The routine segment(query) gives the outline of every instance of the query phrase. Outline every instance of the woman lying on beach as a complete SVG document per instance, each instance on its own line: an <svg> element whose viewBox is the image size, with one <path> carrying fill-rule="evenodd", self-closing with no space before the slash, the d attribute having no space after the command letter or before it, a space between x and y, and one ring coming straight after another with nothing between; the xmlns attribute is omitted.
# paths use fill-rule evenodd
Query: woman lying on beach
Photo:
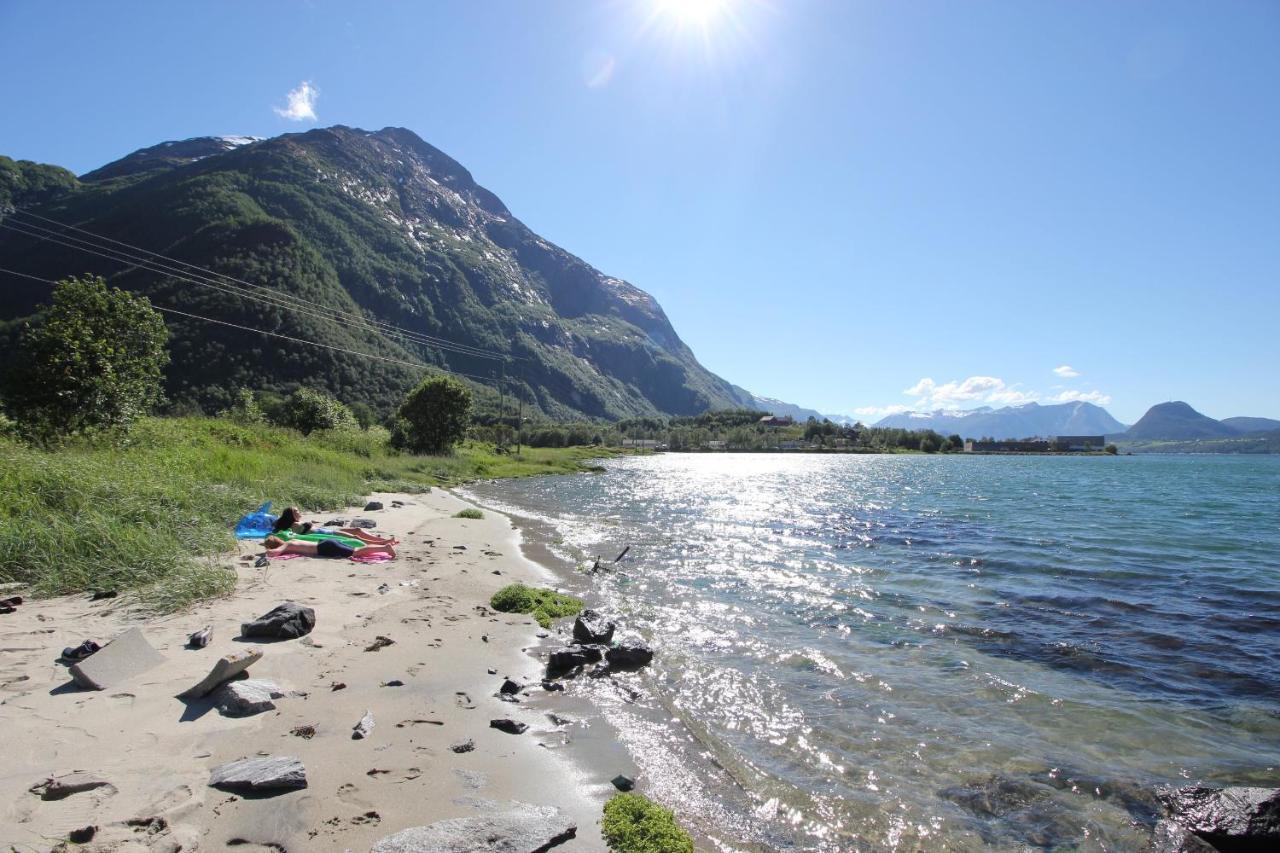
<svg viewBox="0 0 1280 853"><path fill-rule="evenodd" d="M363 545L392 545L399 544L397 539L392 536L383 537L372 534L365 530L357 528L327 528L313 527L306 531L300 532L287 530L279 531L273 535L285 541L319 541L327 538L332 539L345 540L354 547L359 547Z"/></svg>
<svg viewBox="0 0 1280 853"><path fill-rule="evenodd" d="M361 558L382 555L394 559L397 554L390 544L374 544L357 547L336 538L326 538L315 541L296 540L286 541L274 535L264 539L267 556L276 557L288 554L296 554L300 556L335 558Z"/></svg>

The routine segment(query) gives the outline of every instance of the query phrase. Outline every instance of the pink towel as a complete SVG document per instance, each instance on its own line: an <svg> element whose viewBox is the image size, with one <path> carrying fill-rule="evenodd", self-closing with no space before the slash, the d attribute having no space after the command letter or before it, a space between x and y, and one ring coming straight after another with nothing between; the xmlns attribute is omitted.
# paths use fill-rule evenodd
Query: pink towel
<svg viewBox="0 0 1280 853"><path fill-rule="evenodd" d="M394 558L387 554L383 553L373 553L375 554L359 555L350 558L353 562L368 563L379 563L393 560Z"/></svg>

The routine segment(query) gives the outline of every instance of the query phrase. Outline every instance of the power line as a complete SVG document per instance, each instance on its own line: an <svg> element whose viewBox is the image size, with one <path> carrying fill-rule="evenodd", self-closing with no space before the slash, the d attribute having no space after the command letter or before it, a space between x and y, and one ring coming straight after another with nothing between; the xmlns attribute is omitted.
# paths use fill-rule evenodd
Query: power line
<svg viewBox="0 0 1280 853"><path fill-rule="evenodd" d="M333 308L321 309L315 304L286 293L203 268L26 211L14 211L20 215L30 217L87 235L98 241L113 243L171 263L166 264L25 221L5 223L0 221L0 226L25 235L52 242L121 263L132 264L147 270L263 303L285 310L331 320L346 318L351 324L368 330L457 354L493 360L509 360L517 357L401 328L385 322Z"/></svg>
<svg viewBox="0 0 1280 853"><path fill-rule="evenodd" d="M200 320L246 331L253 332L297 343L305 344L385 362L421 369L431 369L427 365L366 353L255 328L194 314L163 306L152 304L155 309L163 312ZM57 285L57 281L0 267L0 272L40 282ZM447 373L487 382L493 381L495 377L488 377L446 369Z"/></svg>

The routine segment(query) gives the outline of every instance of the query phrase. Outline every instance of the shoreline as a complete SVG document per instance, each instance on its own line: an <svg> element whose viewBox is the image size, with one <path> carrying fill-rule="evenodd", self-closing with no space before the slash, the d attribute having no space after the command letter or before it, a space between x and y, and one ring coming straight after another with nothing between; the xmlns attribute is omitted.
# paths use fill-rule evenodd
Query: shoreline
<svg viewBox="0 0 1280 853"><path fill-rule="evenodd" d="M82 827L96 826L94 844L142 843L142 849L239 844L322 850L367 849L384 836L444 819L490 813L495 802L556 806L577 825L577 836L556 850L603 850L599 820L614 774L636 772L605 727L583 724L591 714L583 699L541 689L540 647L558 637L567 620L543 633L529 616L489 612L488 597L511 581L558 586L555 570L525 555L519 527L506 515L487 508L482 521L451 518L472 503L438 488L426 494L374 494L378 501L404 500L402 508L364 514L402 542L396 562L371 565L307 558L273 561L261 570L238 558L236 592L175 614L148 616L122 598L91 602L86 594L28 601L0 621L5 657L0 669L0 712L11 747L0 780L0 842L45 850ZM224 717L207 702L182 703L173 696L204 676L218 656L248 648L235 637L240 622L255 618L286 599L316 609L316 629L303 639L260 643L264 657L250 668L250 678L274 680L287 694L274 709L246 718ZM60 649L90 638L103 644L136 625L165 659L158 667L103 691L78 690L55 659ZM262 754L298 756L306 767L308 788L261 799L236 796L208 787L209 769L224 762ZM107 786L47 803L28 789L44 779L77 770L100 776ZM184 649L187 635L205 625L214 627L213 643L203 650ZM489 721L503 716L526 722L530 729L518 737L489 728ZM496 698L506 676L528 686L517 705ZM377 726L367 739L352 740L351 728L369 709ZM448 747L470 738L476 750L458 755ZM394 642L372 653L366 650L379 635ZM298 726L316 727L309 740L290 734ZM240 543L239 555L256 554L258 543Z"/></svg>

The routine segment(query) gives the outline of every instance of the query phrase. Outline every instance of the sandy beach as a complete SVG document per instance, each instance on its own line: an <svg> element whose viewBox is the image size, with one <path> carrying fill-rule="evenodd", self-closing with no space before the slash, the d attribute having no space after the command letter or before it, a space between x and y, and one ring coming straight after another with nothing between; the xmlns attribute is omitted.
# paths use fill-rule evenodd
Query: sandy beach
<svg viewBox="0 0 1280 853"><path fill-rule="evenodd" d="M490 612L491 593L514 581L555 585L547 571L521 555L519 533L508 518L488 510L480 521L451 517L468 503L436 489L426 495L372 495L389 508L368 513L354 508L316 518L366 516L401 541L395 562L370 565L310 558L274 560L260 569L242 556L260 553L258 543L244 542L233 561L241 578L235 595L173 615L150 618L122 597L92 602L88 595L28 601L0 619L0 711L5 757L0 772L0 844L20 850L49 850L86 826L96 828L85 849L114 850L367 850L380 839L411 826L508 810L512 803L557 807L577 826L576 837L556 849L602 850L598 817L614 774L629 771L616 750L594 771L557 748L576 738L576 722L552 715L564 695L542 690L542 666L532 650L543 632L530 617ZM274 709L248 717L224 717L209 699L187 702L174 697L205 676L219 656L254 646L264 650L249 676L274 682L287 692ZM57 656L87 638L103 643L137 625L165 662L138 676L100 691L78 689ZM307 788L265 797L246 797L209 787L210 770L226 762L266 755L297 757L306 767ZM239 639L239 626L289 599L316 610L316 629L300 640L258 642ZM92 775L107 784L57 800L44 800L32 787L75 771ZM529 686L516 704L497 697L505 677ZM511 735L490 727L494 718L512 718L530 726L522 735ZM186 649L187 635L207 625L214 629L209 647ZM367 739L352 739L352 728L368 710L377 724ZM450 746L471 739L475 750L457 753Z"/></svg>

